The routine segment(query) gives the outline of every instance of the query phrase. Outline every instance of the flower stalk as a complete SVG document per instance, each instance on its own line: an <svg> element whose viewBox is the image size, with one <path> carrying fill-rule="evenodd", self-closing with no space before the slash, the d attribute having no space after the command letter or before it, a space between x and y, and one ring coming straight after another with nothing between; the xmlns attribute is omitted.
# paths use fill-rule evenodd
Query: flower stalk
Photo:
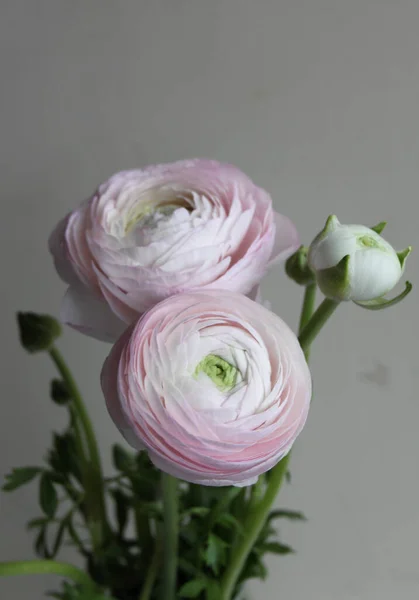
<svg viewBox="0 0 419 600"><path fill-rule="evenodd" d="M76 442L82 464L82 471L86 496L86 503L88 510L88 523L92 538L92 544L98 554L104 542L107 525L107 519L104 496L104 490L102 469L99 451L92 424L80 392L68 366L58 349L53 345L48 351L51 358L65 383L72 398L72 413L76 420L74 429L77 437Z"/></svg>

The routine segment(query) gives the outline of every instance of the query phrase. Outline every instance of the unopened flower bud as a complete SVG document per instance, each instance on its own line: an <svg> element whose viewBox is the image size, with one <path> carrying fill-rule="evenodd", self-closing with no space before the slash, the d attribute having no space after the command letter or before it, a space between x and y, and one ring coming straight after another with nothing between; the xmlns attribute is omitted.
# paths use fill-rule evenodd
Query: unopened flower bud
<svg viewBox="0 0 419 600"><path fill-rule="evenodd" d="M405 261L411 250L410 246L404 251L397 253L390 244L379 235L386 223L381 223L374 228L370 228L360 225L342 225L334 215L328 218L324 229L313 241L309 248L308 261L310 267L315 273L318 285L322 292L328 297L338 301L346 301L350 300L361 303L378 299L391 290L398 282L403 272Z"/></svg>

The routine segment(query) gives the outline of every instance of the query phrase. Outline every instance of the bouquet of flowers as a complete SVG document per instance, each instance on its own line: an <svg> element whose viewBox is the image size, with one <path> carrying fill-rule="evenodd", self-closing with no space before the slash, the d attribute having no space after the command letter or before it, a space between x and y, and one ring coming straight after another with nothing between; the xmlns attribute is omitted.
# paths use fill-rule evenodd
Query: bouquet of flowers
<svg viewBox="0 0 419 600"><path fill-rule="evenodd" d="M307 421L312 391L308 359L314 339L341 303L351 301L363 309L382 310L402 300L412 288L409 282L397 297L385 297L400 280L410 248L398 253L381 235L385 222L373 227L341 224L333 215L308 247L301 244L291 220L273 211L271 197L237 168L210 160L190 160L116 173L55 227L49 242L56 269L68 287L62 303L60 321L84 334L112 344L100 376L105 406L125 441L111 448L115 471L105 477L92 423L75 380L57 346L62 327L53 317L31 313L17 314L22 345L29 353L46 352L58 370L50 389L51 399L68 412L68 426L54 435L43 465L14 468L5 478L3 489L7 493L37 479L41 513L28 522L38 560L0 563L0 576L51 573L63 576L62 588L48 595L63 600L171 600L183 598L230 600L243 597L246 580L266 577L265 554L287 554L294 551L278 535L276 525L279 519L305 520L298 510L272 509L284 481L289 480L290 449ZM297 334L266 306L260 297L259 284L269 268L283 262L288 276L305 292ZM73 545L83 558L84 569L56 559L65 543ZM316 304L318 289L324 297Z"/></svg>

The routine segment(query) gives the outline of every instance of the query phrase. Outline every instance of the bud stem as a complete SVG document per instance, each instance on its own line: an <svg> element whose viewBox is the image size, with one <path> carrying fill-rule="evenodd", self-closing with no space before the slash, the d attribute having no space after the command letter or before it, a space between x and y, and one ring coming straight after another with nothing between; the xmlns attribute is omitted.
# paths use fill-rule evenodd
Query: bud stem
<svg viewBox="0 0 419 600"><path fill-rule="evenodd" d="M306 355L309 350L311 344L326 322L333 313L339 304L340 303L329 298L325 298L313 315L300 332L299 339L301 346Z"/></svg>
<svg viewBox="0 0 419 600"><path fill-rule="evenodd" d="M303 302L300 318L298 330L300 334L310 320L314 310L317 286L315 282L306 287ZM304 351L306 359L307 361L309 358L310 349L308 346Z"/></svg>

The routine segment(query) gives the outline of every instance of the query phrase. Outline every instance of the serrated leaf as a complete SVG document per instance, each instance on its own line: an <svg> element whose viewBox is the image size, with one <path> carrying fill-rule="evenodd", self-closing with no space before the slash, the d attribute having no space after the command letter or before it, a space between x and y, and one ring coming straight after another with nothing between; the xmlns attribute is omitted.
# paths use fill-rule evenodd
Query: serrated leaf
<svg viewBox="0 0 419 600"><path fill-rule="evenodd" d="M226 543L217 536L211 533L208 537L208 541L206 547L204 551L204 556L205 562L214 572L217 575L221 566L225 564L226 556Z"/></svg>
<svg viewBox="0 0 419 600"><path fill-rule="evenodd" d="M188 582L181 587L178 594L180 598L194 598L198 597L201 592L206 588L206 581L202 579L196 579Z"/></svg>
<svg viewBox="0 0 419 600"><path fill-rule="evenodd" d="M27 484L35 478L42 470L41 468L37 467L20 467L12 469L10 473L5 476L5 482L2 487L3 491L11 491L16 489L23 485Z"/></svg>
<svg viewBox="0 0 419 600"><path fill-rule="evenodd" d="M113 463L116 469L121 472L126 473L132 471L134 467L134 460L132 455L122 447L116 443L112 449Z"/></svg>
<svg viewBox="0 0 419 600"><path fill-rule="evenodd" d="M260 546L260 552L266 552L284 555L288 554L295 553L294 549L287 545L277 542L267 542Z"/></svg>
<svg viewBox="0 0 419 600"><path fill-rule="evenodd" d="M48 473L43 473L40 480L39 495L39 502L41 507L43 511L48 517L52 518L56 511L58 502L57 493Z"/></svg>
<svg viewBox="0 0 419 600"><path fill-rule="evenodd" d="M281 509L272 511L269 515L268 520L272 520L278 518L283 518L291 520L307 521L307 519L303 513L299 511L296 511L288 509Z"/></svg>
<svg viewBox="0 0 419 600"><path fill-rule="evenodd" d="M21 344L28 352L33 353L50 349L54 342L61 334L61 326L56 319L48 315L43 315L30 312L18 312L17 317Z"/></svg>
<svg viewBox="0 0 419 600"><path fill-rule="evenodd" d="M51 381L50 392L50 396L53 401L58 405L62 406L67 404L71 401L72 397L68 389L67 384L63 380L59 379L54 379Z"/></svg>

